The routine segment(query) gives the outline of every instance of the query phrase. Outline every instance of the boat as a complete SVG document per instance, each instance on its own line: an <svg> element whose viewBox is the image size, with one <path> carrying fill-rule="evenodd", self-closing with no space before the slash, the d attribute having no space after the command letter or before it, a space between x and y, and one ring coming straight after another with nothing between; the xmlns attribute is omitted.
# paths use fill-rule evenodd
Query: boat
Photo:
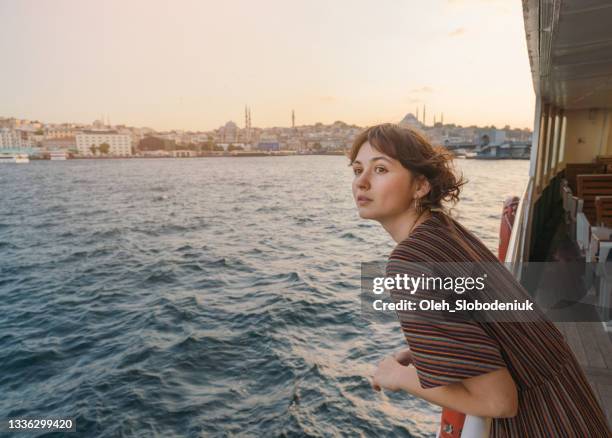
<svg viewBox="0 0 612 438"><path fill-rule="evenodd" d="M465 159L467 155L468 152L463 148L453 149L452 151L454 158L459 159Z"/></svg>
<svg viewBox="0 0 612 438"><path fill-rule="evenodd" d="M528 182L516 206L509 210L516 212L506 245L500 242L500 248L505 246L505 265L523 285L529 280L530 266L545 263L557 266L578 267L570 291L573 297L564 297L564 305L558 308L554 321L578 359L608 418L612 419L612 340L612 313L609 306L612 301L612 165L612 29L612 3L607 0L569 1L523 0L523 18L535 97L534 122ZM537 287L536 291L539 304L560 302L559 289Z"/></svg>
<svg viewBox="0 0 612 438"><path fill-rule="evenodd" d="M29 157L27 154L18 154L14 157L16 165L17 164L25 164L30 162Z"/></svg>
<svg viewBox="0 0 612 438"><path fill-rule="evenodd" d="M29 158L27 154L18 154L0 153L0 163L22 164L29 163Z"/></svg>
<svg viewBox="0 0 612 438"><path fill-rule="evenodd" d="M517 278L521 277L522 268L525 263L550 261L557 242L566 238L566 242L575 246L577 258L592 262L598 254L590 252L586 241L597 226L593 193L588 193L586 199L580 199L573 169L591 167L598 170L596 174L605 174L608 169L605 162L612 154L612 58L608 55L604 63L602 48L612 46L612 29L607 24L612 17L612 4L603 0L590 1L586 7L577 2L558 4L558 10L552 10L548 2L536 0L525 0L523 4L526 36L534 89L536 94L533 136L530 159L529 177L526 189L521 195L505 261ZM592 190L603 189L601 195L608 195L606 183L601 183ZM606 330L612 330L612 320L600 321ZM590 26L577 34L587 21Z"/></svg>
<svg viewBox="0 0 612 438"><path fill-rule="evenodd" d="M64 151L51 151L50 154L50 160L53 161L58 161L67 160L67 153Z"/></svg>
<svg viewBox="0 0 612 438"><path fill-rule="evenodd" d="M555 316L553 320L580 363L608 419L612 419L612 313L609 306L612 301L612 29L612 3L607 0L571 1L523 0L523 18L535 97L533 138L529 152L529 177L524 191L506 199L503 206L500 228L499 257L517 280L525 285L533 280L533 266L545 264L555 266L557 273L572 280L561 298L559 289L540 282L527 288L539 305ZM464 437L469 422L476 424L477 436L488 436L485 419L460 414L444 408L438 437ZM498 158L491 150L487 155L470 152L465 155L469 159ZM554 309L562 297L563 305Z"/></svg>

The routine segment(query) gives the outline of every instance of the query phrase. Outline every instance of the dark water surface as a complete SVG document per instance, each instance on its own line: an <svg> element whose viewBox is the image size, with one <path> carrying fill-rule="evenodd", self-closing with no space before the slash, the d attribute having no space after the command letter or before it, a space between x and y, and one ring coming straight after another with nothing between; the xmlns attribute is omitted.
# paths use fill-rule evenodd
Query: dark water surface
<svg viewBox="0 0 612 438"><path fill-rule="evenodd" d="M343 156L187 159L183 160L81 160L0 166L0 417L75 417L78 436L366 436L434 436L439 410L406 394L381 395L372 391L366 376L383 356L405 345L398 324L374 324L360 318L360 262L385 260L395 244L379 225L358 218L350 193L351 173ZM458 160L458 164L470 180L459 208L460 221L496 250L501 204L506 194L521 194L527 180L528 162Z"/></svg>

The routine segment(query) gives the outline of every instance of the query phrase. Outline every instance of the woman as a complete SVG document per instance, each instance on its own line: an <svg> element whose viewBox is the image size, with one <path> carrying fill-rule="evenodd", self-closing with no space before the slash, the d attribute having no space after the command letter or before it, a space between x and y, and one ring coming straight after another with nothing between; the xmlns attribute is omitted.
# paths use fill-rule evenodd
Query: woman
<svg viewBox="0 0 612 438"><path fill-rule="evenodd" d="M489 436L506 437L611 436L605 416L572 352L555 326L545 318L529 323L485 322L462 315L445 322L434 317L417 320L409 318L408 312L397 312L410 349L385 358L375 371L372 382L374 389L403 390L440 406L474 416L493 418ZM414 274L409 267L419 263L475 262L495 266L490 274L503 277L505 283L494 287L515 296L525 296L526 292L481 241L454 220L444 208L443 202L457 203L463 181L454 175L450 154L433 148L425 139L412 130L395 125L384 124L369 128L357 137L350 152L351 165L354 172L353 193L361 218L378 221L398 244L388 259L387 275Z"/></svg>

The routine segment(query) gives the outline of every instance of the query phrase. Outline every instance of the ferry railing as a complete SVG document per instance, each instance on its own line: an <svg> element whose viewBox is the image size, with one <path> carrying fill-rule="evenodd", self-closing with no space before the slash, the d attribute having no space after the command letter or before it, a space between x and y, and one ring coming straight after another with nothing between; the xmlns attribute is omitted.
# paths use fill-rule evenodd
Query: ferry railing
<svg viewBox="0 0 612 438"><path fill-rule="evenodd" d="M534 178L530 177L527 185L518 205L509 242L508 248L504 262L506 266L511 272L517 280L521 281L522 270L524 258L527 232L529 223L528 218L529 208L533 191L534 182Z"/></svg>
<svg viewBox="0 0 612 438"><path fill-rule="evenodd" d="M597 242L591 246L597 247L597 252L592 260L595 267L595 291L597 299L596 303L601 320L605 330L609 332L612 331L612 316L611 311L612 287L612 261L607 259L612 253L612 240L610 235L601 237L596 234L593 237L592 242ZM612 230L608 229L611 233Z"/></svg>
<svg viewBox="0 0 612 438"><path fill-rule="evenodd" d="M591 226L589 221L586 215L582 212L579 203L579 211L576 216L576 242L580 252L580 256L586 256L590 243ZM578 201L582 203L582 200Z"/></svg>
<svg viewBox="0 0 612 438"><path fill-rule="evenodd" d="M577 197L570 193L570 194L567 200L568 205L569 221L568 226L570 238L572 241L576 241L577 218L578 212L582 211L582 204L581 200Z"/></svg>

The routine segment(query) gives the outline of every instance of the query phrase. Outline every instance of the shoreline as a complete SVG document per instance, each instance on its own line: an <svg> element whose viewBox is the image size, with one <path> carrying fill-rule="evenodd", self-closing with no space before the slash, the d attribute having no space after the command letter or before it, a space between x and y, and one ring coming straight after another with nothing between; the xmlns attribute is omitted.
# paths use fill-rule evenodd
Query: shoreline
<svg viewBox="0 0 612 438"><path fill-rule="evenodd" d="M190 156L145 156L141 155L119 156L83 156L67 157L66 160L51 160L50 157L31 156L28 158L32 161L57 161L80 160L107 160L130 159L186 159L209 158L239 158L262 157L282 157L305 156L347 156L346 152L310 153L284 153L254 153L232 154L228 153L216 154L205 154ZM510 157L498 157L476 158L474 157L470 159L485 161L511 160L524 161L526 158ZM454 159L461 159L464 157L455 156Z"/></svg>
<svg viewBox="0 0 612 438"><path fill-rule="evenodd" d="M235 158L258 157L277 157L300 156L310 156L314 155L321 156L346 156L345 152L311 153L304 153L300 154L296 153L259 153L251 153L233 154L229 153L211 154L205 154L190 156L147 156L141 155L119 156L81 156L69 157L65 160L58 160L56 161L77 160L104 160L127 159L183 159L206 158L215 158L222 157ZM50 158L31 156L29 160L46 161L51 161Z"/></svg>

